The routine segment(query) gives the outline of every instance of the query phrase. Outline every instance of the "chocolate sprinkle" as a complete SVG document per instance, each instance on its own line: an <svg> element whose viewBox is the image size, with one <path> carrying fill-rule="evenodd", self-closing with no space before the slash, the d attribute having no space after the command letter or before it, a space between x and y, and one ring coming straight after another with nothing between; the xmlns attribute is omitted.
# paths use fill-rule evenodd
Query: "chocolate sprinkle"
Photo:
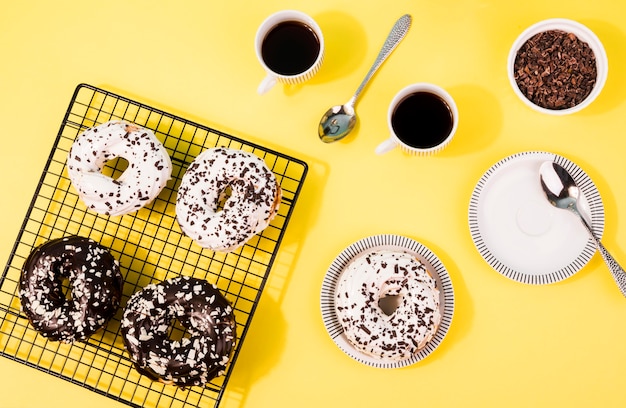
<svg viewBox="0 0 626 408"><path fill-rule="evenodd" d="M580 40L576 35L559 30L549 30L535 35L522 45L517 53L514 65L514 78L521 92L532 102L541 107L554 110L558 110L571 108L579 104L589 96L596 82L597 74L596 58L592 50L587 43Z"/></svg>

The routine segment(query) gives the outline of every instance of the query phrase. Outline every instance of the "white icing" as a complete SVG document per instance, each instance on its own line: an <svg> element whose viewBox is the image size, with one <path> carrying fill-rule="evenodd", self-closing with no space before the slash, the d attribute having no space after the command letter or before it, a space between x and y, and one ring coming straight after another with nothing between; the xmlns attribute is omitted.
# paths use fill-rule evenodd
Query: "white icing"
<svg viewBox="0 0 626 408"><path fill-rule="evenodd" d="M441 319L439 291L436 287L436 281L427 271L425 265L411 255L403 252L389 251L373 251L357 257L346 269L341 276L336 289L335 305L338 318L350 343L360 351L377 358L396 361L407 359L424 346L434 336ZM397 308L388 316L379 305L379 300L387 296L397 296Z"/></svg>
<svg viewBox="0 0 626 408"><path fill-rule="evenodd" d="M230 252L242 246L252 237L266 228L275 216L280 202L281 192L275 176L262 159L251 153L225 148L212 148L204 151L190 164L183 177L178 192L176 207L177 220L183 232L201 246L217 251ZM229 187L231 194L221 211L217 209L224 193Z"/></svg>
<svg viewBox="0 0 626 408"><path fill-rule="evenodd" d="M68 174L80 197L89 208L99 213L115 216L122 215L138 210L155 199L171 177L172 166L170 158L165 149L152 131L123 121L111 121L88 129L77 137L68 154ZM101 173L106 162L119 157L128 160L128 167L116 180Z"/></svg>

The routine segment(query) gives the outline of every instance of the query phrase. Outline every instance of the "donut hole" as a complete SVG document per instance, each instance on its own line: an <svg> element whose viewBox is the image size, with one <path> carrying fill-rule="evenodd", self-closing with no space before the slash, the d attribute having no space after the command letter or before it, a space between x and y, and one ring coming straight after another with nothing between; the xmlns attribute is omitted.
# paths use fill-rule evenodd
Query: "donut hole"
<svg viewBox="0 0 626 408"><path fill-rule="evenodd" d="M122 157L116 157L107 161L103 167L102 174L116 180L122 175L129 166L129 161Z"/></svg>
<svg viewBox="0 0 626 408"><path fill-rule="evenodd" d="M191 336L187 329L183 326L179 319L175 318L171 320L167 333L169 340L172 341L181 342L185 338L189 339Z"/></svg>
<svg viewBox="0 0 626 408"><path fill-rule="evenodd" d="M62 276L60 277L59 278L59 297L60 299L64 299L68 301L70 301L73 299L72 294L72 289L71 285L70 280L68 277Z"/></svg>
<svg viewBox="0 0 626 408"><path fill-rule="evenodd" d="M52 268L54 276L51 289L50 290L50 297L54 300L60 302L66 301L65 302L73 300L72 293L72 287L70 279L68 275L68 271L65 269L62 261L58 261L53 264Z"/></svg>
<svg viewBox="0 0 626 408"><path fill-rule="evenodd" d="M388 316L392 316L400 305L402 300L402 295L396 294L385 294L379 299L378 304L379 308Z"/></svg>
<svg viewBox="0 0 626 408"><path fill-rule="evenodd" d="M218 211L222 211L225 207L232 194L232 187L229 185L221 191L218 198L216 212Z"/></svg>

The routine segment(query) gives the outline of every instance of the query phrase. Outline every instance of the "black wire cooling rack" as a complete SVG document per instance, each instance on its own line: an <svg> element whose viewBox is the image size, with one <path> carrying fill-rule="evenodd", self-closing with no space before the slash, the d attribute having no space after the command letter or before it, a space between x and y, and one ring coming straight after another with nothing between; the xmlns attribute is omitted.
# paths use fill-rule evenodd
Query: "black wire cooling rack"
<svg viewBox="0 0 626 408"><path fill-rule="evenodd" d="M37 187L0 282L0 355L66 380L131 406L142 407L206 407L219 405L302 186L308 167L304 162L90 85L81 84L76 89ZM161 281L179 275L197 276L216 284L233 305L237 322L238 341L225 375L215 379L204 387L191 387L183 389L153 381L137 373L127 355L119 329L123 308L130 296L149 283ZM48 340L36 333L22 313L18 292L21 269L26 258L35 247L51 239L74 234L89 237L108 247L120 262L125 281L120 310L104 329L82 342L65 344ZM175 219L175 201L177 188L188 164L205 148L223 146L252 152L261 157L276 175L283 192L279 213L268 227L238 250L228 254L202 249L181 233ZM75 138L87 128L114 119L122 119L153 130L170 155L173 163L172 179L156 200L136 213L117 217L103 216L87 210L70 184L65 168L67 154ZM105 171L114 177L122 172L125 165L121 160L108 162Z"/></svg>

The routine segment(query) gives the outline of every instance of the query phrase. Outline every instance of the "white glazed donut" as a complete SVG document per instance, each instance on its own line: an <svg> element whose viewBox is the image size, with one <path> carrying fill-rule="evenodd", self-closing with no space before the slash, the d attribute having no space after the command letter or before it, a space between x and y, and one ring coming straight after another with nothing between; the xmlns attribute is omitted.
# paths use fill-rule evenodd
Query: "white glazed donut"
<svg viewBox="0 0 626 408"><path fill-rule="evenodd" d="M80 197L89 208L99 213L113 216L126 214L137 210L154 200L165 186L171 175L172 167L171 160L164 147L151 130L122 121L111 121L88 129L78 136L68 153L68 174ZM106 162L118 157L128 160L128 166L116 180L101 173Z"/></svg>
<svg viewBox="0 0 626 408"><path fill-rule="evenodd" d="M191 163L183 176L178 192L176 204L177 220L183 232L190 237L200 246L217 251L230 252L244 245L251 237L265 229L276 215L282 195L280 187L275 176L262 159L249 152L220 147L205 150ZM223 209L217 208L230 188L230 196L223 205Z"/></svg>
<svg viewBox="0 0 626 408"><path fill-rule="evenodd" d="M434 335L439 325L441 318L439 291L436 287L436 281L427 270L424 264L411 255L400 251L373 251L361 255L349 264L341 276L337 286L335 306L338 319L349 342L358 350L373 357L383 360L399 361L409 358L426 344ZM397 308L386 312L379 306L379 301L388 296L394 296L397 304Z"/></svg>

